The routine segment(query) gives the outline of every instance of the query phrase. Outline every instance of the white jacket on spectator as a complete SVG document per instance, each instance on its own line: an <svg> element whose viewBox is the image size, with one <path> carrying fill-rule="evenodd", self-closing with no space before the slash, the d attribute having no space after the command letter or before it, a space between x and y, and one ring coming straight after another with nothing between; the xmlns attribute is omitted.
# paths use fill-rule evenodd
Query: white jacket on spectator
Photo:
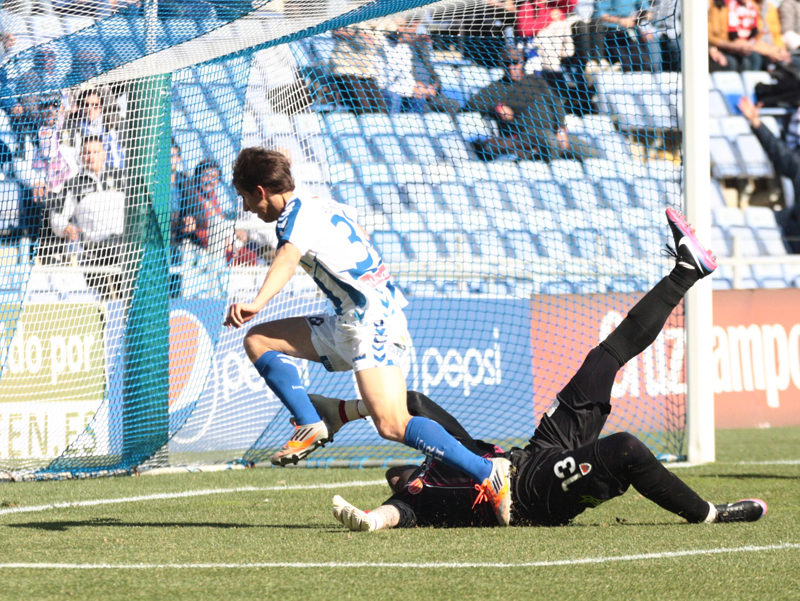
<svg viewBox="0 0 800 601"><path fill-rule="evenodd" d="M55 236L64 237L66 228L72 221L80 230L82 240L86 242L98 242L123 234L125 221L125 198L119 174L113 170L102 173L99 177L85 169L81 174L73 178L64 186L63 197L63 206L61 211L51 210L51 227Z"/></svg>
<svg viewBox="0 0 800 601"><path fill-rule="evenodd" d="M561 59L574 56L575 48L572 37L572 26L579 18L572 14L569 18L559 21L553 21L546 28L542 29L534 40L534 44L543 69L549 71L561 71Z"/></svg>
<svg viewBox="0 0 800 601"><path fill-rule="evenodd" d="M416 83L414 79L413 58L413 50L409 44L403 43L391 43L384 41L383 46L383 55L379 61L378 75L376 81L381 88L407 98L413 96Z"/></svg>

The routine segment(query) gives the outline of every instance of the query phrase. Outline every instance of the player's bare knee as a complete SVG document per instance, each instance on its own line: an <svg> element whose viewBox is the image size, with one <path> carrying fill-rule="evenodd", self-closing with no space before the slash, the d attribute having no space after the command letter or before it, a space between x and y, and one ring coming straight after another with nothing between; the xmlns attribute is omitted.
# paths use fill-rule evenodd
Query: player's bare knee
<svg viewBox="0 0 800 601"><path fill-rule="evenodd" d="M274 350L269 343L270 341L268 338L262 335L255 333L251 330L245 336L243 343L245 351L249 359L254 363L266 352L270 350Z"/></svg>

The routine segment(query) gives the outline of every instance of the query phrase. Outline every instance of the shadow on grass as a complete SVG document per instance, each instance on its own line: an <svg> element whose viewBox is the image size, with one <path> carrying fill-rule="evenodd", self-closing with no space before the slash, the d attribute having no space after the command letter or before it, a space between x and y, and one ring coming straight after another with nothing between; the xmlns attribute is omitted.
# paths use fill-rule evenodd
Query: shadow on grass
<svg viewBox="0 0 800 601"><path fill-rule="evenodd" d="M339 531L329 524L297 524L293 525L275 524L256 524L209 522L127 522L112 518L98 518L94 519L70 521L52 521L32 522L17 524L6 524L7 528L23 528L50 531L67 531L72 528L97 527L142 528L203 528L226 529L284 529L288 530L297 529L307 529Z"/></svg>
<svg viewBox="0 0 800 601"><path fill-rule="evenodd" d="M736 480L753 479L766 479L789 480L800 480L800 474L796 475L758 474L708 474L704 475L693 475L692 478L736 479Z"/></svg>

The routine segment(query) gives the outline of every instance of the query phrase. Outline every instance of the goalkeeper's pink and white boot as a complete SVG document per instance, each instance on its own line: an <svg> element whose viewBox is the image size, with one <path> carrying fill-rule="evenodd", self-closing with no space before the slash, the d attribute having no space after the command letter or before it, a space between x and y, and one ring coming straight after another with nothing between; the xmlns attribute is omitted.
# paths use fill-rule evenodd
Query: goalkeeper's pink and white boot
<svg viewBox="0 0 800 601"><path fill-rule="evenodd" d="M701 279L711 274L718 267L714 256L697 238L694 230L681 214L669 207L666 211L667 219L672 232L675 245L674 253L678 261L695 269Z"/></svg>

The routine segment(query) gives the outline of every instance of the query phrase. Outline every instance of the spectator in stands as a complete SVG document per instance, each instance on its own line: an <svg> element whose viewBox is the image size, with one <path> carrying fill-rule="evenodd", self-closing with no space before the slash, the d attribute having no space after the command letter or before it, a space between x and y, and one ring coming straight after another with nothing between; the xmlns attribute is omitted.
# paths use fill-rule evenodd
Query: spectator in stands
<svg viewBox="0 0 800 601"><path fill-rule="evenodd" d="M378 32L347 27L334 30L333 37L337 40L328 65L332 74L321 81L323 88L327 88L339 102L358 113L386 111L387 109L383 94L377 82L379 54L383 44L382 35Z"/></svg>
<svg viewBox="0 0 800 601"><path fill-rule="evenodd" d="M738 106L740 110L750 123L751 127L771 161L776 172L780 175L791 179L795 194L795 203L777 214L777 219L782 228L786 245L792 253L800 253L800 156L772 133L760 120L760 105L754 105L746 95L740 99Z"/></svg>
<svg viewBox="0 0 800 601"><path fill-rule="evenodd" d="M67 126L73 133L79 141L88 136L98 136L103 140L109 169L123 169L125 156L123 148L119 138L120 120L118 113L107 104L110 100L110 94L106 93L100 89L90 89L83 92L78 100L78 112L76 120Z"/></svg>
<svg viewBox="0 0 800 601"><path fill-rule="evenodd" d="M521 159L539 159L547 162L559 158L567 158L580 160L601 156L599 152L568 132L565 123L566 112L563 103L543 78L535 74L524 75L524 57L519 51L510 51L507 56L506 74L504 78L484 88L467 103L465 110L477 111L496 121L500 135L474 142L476 152L487 161L505 155L515 155Z"/></svg>
<svg viewBox="0 0 800 601"><path fill-rule="evenodd" d="M260 257L258 243L248 241L248 236L246 231L242 230L236 230L233 236L229 241L226 250L226 257L228 265L239 266L255 266L265 263Z"/></svg>
<svg viewBox="0 0 800 601"><path fill-rule="evenodd" d="M651 15L649 11L650 3L646 0L595 0L593 19L604 28L604 55L610 63L620 65L623 71L636 71L661 72L660 46L654 31L649 25Z"/></svg>
<svg viewBox="0 0 800 601"><path fill-rule="evenodd" d="M569 14L573 12L579 0L516 0L514 8L515 18L514 33L517 38L532 38L540 35L547 36L543 31L547 30L554 21L564 21Z"/></svg>
<svg viewBox="0 0 800 601"><path fill-rule="evenodd" d="M184 209L183 216L183 234L201 247L207 249L213 235L213 230L223 222L227 213L232 211L222 190L219 166L213 159L205 159L196 166L191 189L187 191L187 205Z"/></svg>
<svg viewBox="0 0 800 601"><path fill-rule="evenodd" d="M556 7L549 9L550 17L549 24L538 32L539 36L532 41L542 65L542 75L564 103L569 112L580 115L593 111L591 98L592 94L584 73L586 59L578 54L573 38L573 29L579 25L581 19L575 14L566 15L565 9Z"/></svg>
<svg viewBox="0 0 800 601"><path fill-rule="evenodd" d="M791 56L792 64L798 69L800 69L800 0L782 0L778 9L780 28L785 47Z"/></svg>
<svg viewBox="0 0 800 601"><path fill-rule="evenodd" d="M709 45L709 72L714 73L712 72L727 70L728 62L726 55L713 45Z"/></svg>
<svg viewBox="0 0 800 601"><path fill-rule="evenodd" d="M458 102L441 95L441 82L434 68L432 58L432 44L430 36L420 33L421 25L419 17L412 16L407 19L400 18L396 23L396 31L387 34L386 63L382 64L381 79L387 82L382 86L389 112L396 112L400 110L422 113L426 111L456 113L461 109ZM389 60L390 55L394 60Z"/></svg>
<svg viewBox="0 0 800 601"><path fill-rule="evenodd" d="M761 70L770 62L788 62L790 58L786 50L774 44L779 41L780 32L776 29L774 16L770 16L768 20L772 25L771 29L765 29L760 6L752 0L710 0L708 17L709 43L724 55L727 63L727 69L736 71ZM771 15L778 14L768 10L770 5L765 5L765 11Z"/></svg>
<svg viewBox="0 0 800 601"><path fill-rule="evenodd" d="M82 246L80 264L89 267L105 267L117 264L122 253L125 212L124 180L121 171L108 167L104 139L97 135L84 138L81 145L82 171L65 183L61 194L55 198L50 211L50 225L57 242L67 244L80 242ZM105 298L111 297L111 278L101 273L89 273L86 281Z"/></svg>
<svg viewBox="0 0 800 601"><path fill-rule="evenodd" d="M15 33L8 31L0 32L0 63L15 53L15 48L17 45L17 39Z"/></svg>
<svg viewBox="0 0 800 601"><path fill-rule="evenodd" d="M458 32L462 36L463 56L478 65L491 68L503 65L504 58L507 45L507 38L512 38L514 34L515 14L515 0L478 0L471 5L470 9L464 11Z"/></svg>
<svg viewBox="0 0 800 601"><path fill-rule="evenodd" d="M174 241L179 233L184 202L184 198L186 183L188 178L182 169L182 155L180 146L173 137L171 141L170 154L170 164L171 168L170 185L170 215L172 227L173 239Z"/></svg>

